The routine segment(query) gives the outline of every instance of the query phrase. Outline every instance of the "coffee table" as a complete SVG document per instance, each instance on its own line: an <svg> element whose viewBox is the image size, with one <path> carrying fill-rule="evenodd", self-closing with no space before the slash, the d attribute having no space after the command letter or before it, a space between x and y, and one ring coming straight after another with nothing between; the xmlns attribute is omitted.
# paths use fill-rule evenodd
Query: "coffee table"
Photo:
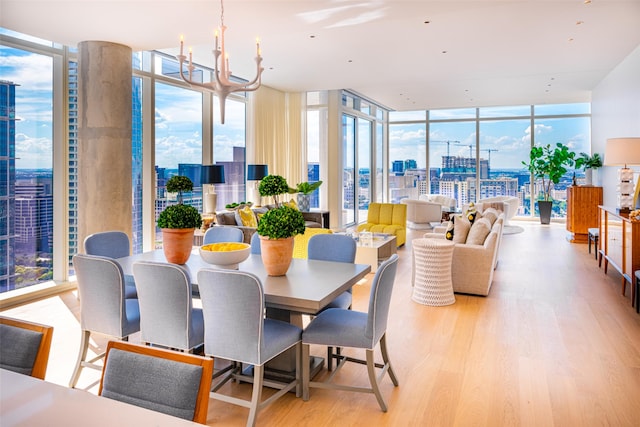
<svg viewBox="0 0 640 427"><path fill-rule="evenodd" d="M392 255L396 253L396 235L374 233L371 243L364 243L360 239L357 244L355 262L357 264L367 264L371 266L371 272L377 271L378 265Z"/></svg>

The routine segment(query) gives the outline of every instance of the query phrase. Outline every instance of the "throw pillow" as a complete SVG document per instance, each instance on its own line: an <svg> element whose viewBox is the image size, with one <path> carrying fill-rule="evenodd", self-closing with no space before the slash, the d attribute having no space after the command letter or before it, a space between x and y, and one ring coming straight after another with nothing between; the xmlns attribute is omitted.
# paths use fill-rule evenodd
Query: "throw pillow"
<svg viewBox="0 0 640 427"><path fill-rule="evenodd" d="M482 212L482 217L488 219L492 226L495 222L498 216L497 211L494 210L496 209L490 208Z"/></svg>
<svg viewBox="0 0 640 427"><path fill-rule="evenodd" d="M473 225L474 222L477 216L477 211L473 202L471 203L470 203L465 215L471 225Z"/></svg>
<svg viewBox="0 0 640 427"><path fill-rule="evenodd" d="M455 216L452 216L450 220L451 221L448 221L447 227L445 231L445 238L448 240L453 240L454 234L454 232Z"/></svg>
<svg viewBox="0 0 640 427"><path fill-rule="evenodd" d="M471 223L465 216L460 215L457 216L455 221L452 241L455 243L465 243L466 240L471 227Z"/></svg>
<svg viewBox="0 0 640 427"><path fill-rule="evenodd" d="M254 213L248 205L243 208L237 210L237 214L239 217L240 221L238 221L238 225L242 225L248 227L257 228L257 221L256 217Z"/></svg>
<svg viewBox="0 0 640 427"><path fill-rule="evenodd" d="M297 203L293 198L288 202L283 202L283 204L297 210L299 210L297 204Z"/></svg>
<svg viewBox="0 0 640 427"><path fill-rule="evenodd" d="M482 245L491 230L491 225L488 219L484 218L480 218L474 223L469 232L466 240L466 244L471 244Z"/></svg>

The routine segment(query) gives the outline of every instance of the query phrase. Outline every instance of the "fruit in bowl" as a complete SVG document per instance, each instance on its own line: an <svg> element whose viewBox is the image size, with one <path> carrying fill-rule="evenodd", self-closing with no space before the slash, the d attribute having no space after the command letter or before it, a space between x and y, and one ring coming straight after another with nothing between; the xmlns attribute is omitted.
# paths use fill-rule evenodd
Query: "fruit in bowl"
<svg viewBox="0 0 640 427"><path fill-rule="evenodd" d="M238 264L246 260L250 254L250 245L246 243L228 242L218 242L204 245L199 248L200 255L203 260L208 263L224 269L238 269Z"/></svg>

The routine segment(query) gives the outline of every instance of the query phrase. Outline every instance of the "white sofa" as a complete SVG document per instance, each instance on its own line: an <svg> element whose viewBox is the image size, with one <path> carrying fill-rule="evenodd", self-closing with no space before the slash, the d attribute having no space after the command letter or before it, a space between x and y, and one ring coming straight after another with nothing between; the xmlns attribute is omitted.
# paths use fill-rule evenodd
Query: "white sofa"
<svg viewBox="0 0 640 427"><path fill-rule="evenodd" d="M477 205L482 205L478 207L480 210L493 203L500 202L504 203L505 225L507 225L512 218L517 214L520 204L519 198L514 196L495 196L497 197L486 198L478 200Z"/></svg>
<svg viewBox="0 0 640 427"><path fill-rule="evenodd" d="M489 233L482 244L455 243L452 262L452 280L454 292L485 296L489 293L492 283L494 270L497 264L505 215L501 212L493 224ZM445 234L440 232L433 232L424 234L424 238L434 238L445 239Z"/></svg>
<svg viewBox="0 0 640 427"><path fill-rule="evenodd" d="M436 222L441 223L442 213L441 205L437 203L419 200L405 198L400 201L403 204L407 205L406 222L407 220L407 228L420 230L432 228L430 224Z"/></svg>
<svg viewBox="0 0 640 427"><path fill-rule="evenodd" d="M455 209L458 201L454 198L449 197L445 195L437 194L423 194L419 196L419 200L421 200L440 204L442 209L450 212L455 211Z"/></svg>

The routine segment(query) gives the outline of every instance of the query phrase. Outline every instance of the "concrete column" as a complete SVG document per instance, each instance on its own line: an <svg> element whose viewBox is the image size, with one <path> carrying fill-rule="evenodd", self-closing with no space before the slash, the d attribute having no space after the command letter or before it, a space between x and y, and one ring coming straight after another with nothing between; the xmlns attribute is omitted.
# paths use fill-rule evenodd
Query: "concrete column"
<svg viewBox="0 0 640 427"><path fill-rule="evenodd" d="M129 47L115 43L99 41L85 41L78 44L78 130L78 225L79 251L84 253L83 242L85 237L98 231L117 230L126 232L131 238L132 230L132 146L131 142L132 128L132 51Z"/></svg>

